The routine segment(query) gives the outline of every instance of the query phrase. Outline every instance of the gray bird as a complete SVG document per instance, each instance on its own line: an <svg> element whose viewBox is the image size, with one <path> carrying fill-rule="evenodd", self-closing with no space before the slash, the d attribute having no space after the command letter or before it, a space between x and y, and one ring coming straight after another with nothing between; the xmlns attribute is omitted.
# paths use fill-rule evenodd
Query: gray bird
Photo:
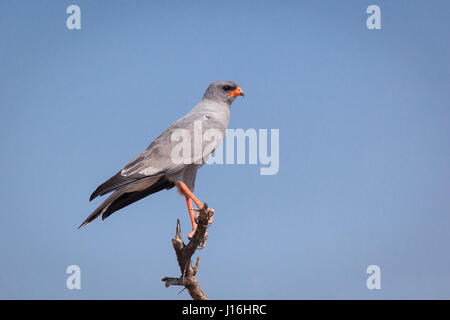
<svg viewBox="0 0 450 320"><path fill-rule="evenodd" d="M212 153L224 138L228 124L231 104L239 96L244 96L243 92L236 82L228 81L218 81L209 85L201 101L183 117L170 126L148 146L146 150L129 163L115 175L98 187L90 197L90 201L97 197L113 192L79 227L84 227L101 215L103 220L115 212L147 196L165 189L170 189L176 186L179 192L185 196L193 231L188 236L192 236L196 229L196 225L191 200L200 208L203 204L193 195L197 170L205 163Z"/></svg>

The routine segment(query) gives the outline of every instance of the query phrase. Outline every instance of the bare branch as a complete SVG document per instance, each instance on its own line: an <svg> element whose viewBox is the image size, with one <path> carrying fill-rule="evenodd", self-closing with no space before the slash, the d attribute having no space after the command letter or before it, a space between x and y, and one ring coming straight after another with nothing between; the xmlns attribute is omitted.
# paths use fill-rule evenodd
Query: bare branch
<svg viewBox="0 0 450 320"><path fill-rule="evenodd" d="M197 257L195 266L193 268L191 258L199 247L202 248L205 243L207 235L206 231L214 214L214 210L208 207L205 202L203 208L197 209L198 213L197 228L193 236L187 245L185 245L182 239L181 228L179 220L177 220L176 233L172 242L176 255L178 264L180 268L181 274L180 278L165 277L161 280L165 282L165 286L168 287L172 285L183 286L187 289L189 293L194 300L204 300L208 299L202 290L196 276L199 266L200 257Z"/></svg>

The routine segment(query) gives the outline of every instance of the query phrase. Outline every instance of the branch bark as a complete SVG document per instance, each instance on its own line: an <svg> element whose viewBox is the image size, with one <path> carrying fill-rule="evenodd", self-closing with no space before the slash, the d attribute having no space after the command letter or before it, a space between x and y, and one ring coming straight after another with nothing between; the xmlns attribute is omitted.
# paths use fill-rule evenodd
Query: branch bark
<svg viewBox="0 0 450 320"><path fill-rule="evenodd" d="M197 228L193 236L187 245L185 245L182 239L181 228L179 220L177 219L176 233L174 239L172 239L172 244L176 254L178 264L180 268L181 274L180 278L165 277L161 280L165 282L165 286L168 287L172 285L183 286L187 289L193 300L207 300L208 298L202 290L196 276L198 270L200 257L197 257L195 266L192 266L191 258L205 239L206 232L215 211L208 207L204 202L204 206L198 210L198 215Z"/></svg>

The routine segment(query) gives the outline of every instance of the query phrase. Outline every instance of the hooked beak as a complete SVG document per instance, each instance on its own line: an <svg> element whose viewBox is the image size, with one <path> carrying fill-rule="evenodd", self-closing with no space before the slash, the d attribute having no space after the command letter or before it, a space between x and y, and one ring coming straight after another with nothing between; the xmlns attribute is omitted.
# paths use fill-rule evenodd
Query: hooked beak
<svg viewBox="0 0 450 320"><path fill-rule="evenodd" d="M229 93L228 96L244 96L244 93L240 87L237 87L237 88Z"/></svg>

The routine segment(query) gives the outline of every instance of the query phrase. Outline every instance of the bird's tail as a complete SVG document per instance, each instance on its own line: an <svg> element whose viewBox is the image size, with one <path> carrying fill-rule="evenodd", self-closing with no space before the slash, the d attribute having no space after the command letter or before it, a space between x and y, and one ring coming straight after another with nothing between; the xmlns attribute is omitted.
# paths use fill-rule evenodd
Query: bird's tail
<svg viewBox="0 0 450 320"><path fill-rule="evenodd" d="M119 196L125 195L124 190L118 190L111 195L94 211L88 216L78 228L79 229L82 227L86 226L93 221L102 214L108 211L108 210L113 203L121 197Z"/></svg>
<svg viewBox="0 0 450 320"><path fill-rule="evenodd" d="M169 189L174 188L175 184L164 176L163 176L154 183L146 188L141 190L137 190L131 186L124 188L119 189L112 194L94 211L89 215L86 219L78 228L78 229L87 225L93 221L102 214L102 220L106 219L109 216L113 213L132 203L133 203L147 196L160 191L164 189Z"/></svg>

